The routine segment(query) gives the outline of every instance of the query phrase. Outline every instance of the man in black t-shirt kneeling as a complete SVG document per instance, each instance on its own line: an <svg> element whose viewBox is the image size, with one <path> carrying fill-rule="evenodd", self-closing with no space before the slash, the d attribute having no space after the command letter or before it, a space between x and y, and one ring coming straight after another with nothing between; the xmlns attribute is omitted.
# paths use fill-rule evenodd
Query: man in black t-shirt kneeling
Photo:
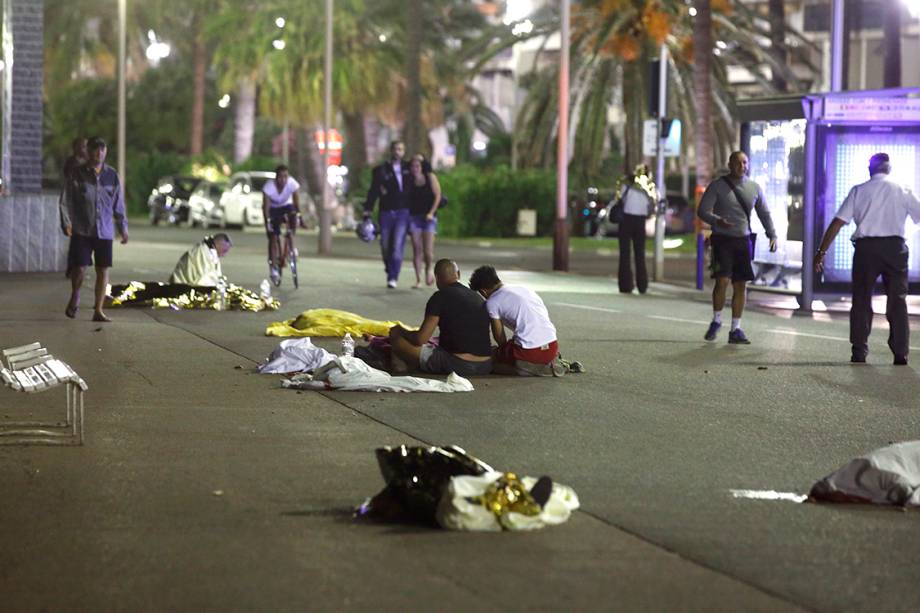
<svg viewBox="0 0 920 613"><path fill-rule="evenodd" d="M423 322L417 332L412 332L398 326L391 328L389 335L392 348L392 371L400 372L416 365L424 372L439 374L448 374L452 372L464 377L489 374L492 369L490 330L490 320L480 295L459 282L460 272L456 263L448 259L440 259L434 269L438 291L433 294L427 303ZM436 328L440 329L439 345L435 346L428 343Z"/></svg>

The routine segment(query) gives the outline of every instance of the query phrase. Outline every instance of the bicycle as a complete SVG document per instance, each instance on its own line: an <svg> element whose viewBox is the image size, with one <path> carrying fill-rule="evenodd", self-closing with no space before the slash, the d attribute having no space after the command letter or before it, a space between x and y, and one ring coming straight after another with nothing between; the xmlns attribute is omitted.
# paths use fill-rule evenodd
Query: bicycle
<svg viewBox="0 0 920 613"><path fill-rule="evenodd" d="M294 232L291 224L293 215L286 217L284 221L285 229L283 235L283 240L279 240L279 246L280 252L278 260L278 266L275 267L272 257L271 240L269 240L268 252L268 260L270 276L273 283L276 287L280 287L282 278L282 272L286 264L290 267L292 281L295 288L299 288L297 265L298 252L294 243ZM302 219L299 212L296 215L297 222L302 223Z"/></svg>

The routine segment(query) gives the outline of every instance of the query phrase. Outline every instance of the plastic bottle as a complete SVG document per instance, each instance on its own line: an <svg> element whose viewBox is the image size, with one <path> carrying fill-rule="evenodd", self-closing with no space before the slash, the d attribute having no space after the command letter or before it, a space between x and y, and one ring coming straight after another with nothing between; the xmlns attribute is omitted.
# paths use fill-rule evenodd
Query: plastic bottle
<svg viewBox="0 0 920 613"><path fill-rule="evenodd" d="M271 287L268 279L263 279L260 285L260 298L267 304L271 302L272 298Z"/></svg>
<svg viewBox="0 0 920 613"><path fill-rule="evenodd" d="M219 299L218 304L218 310L227 310L228 306L227 293L227 287L225 283L220 283L218 286Z"/></svg>
<svg viewBox="0 0 920 613"><path fill-rule="evenodd" d="M355 348L355 342L350 333L346 333L342 340L342 348L341 355L346 356L353 356Z"/></svg>

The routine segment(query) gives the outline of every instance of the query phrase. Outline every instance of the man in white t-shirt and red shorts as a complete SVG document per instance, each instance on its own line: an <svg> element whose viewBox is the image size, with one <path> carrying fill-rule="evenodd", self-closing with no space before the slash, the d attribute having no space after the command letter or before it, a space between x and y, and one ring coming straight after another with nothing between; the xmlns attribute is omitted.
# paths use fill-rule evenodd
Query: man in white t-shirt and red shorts
<svg viewBox="0 0 920 613"><path fill-rule="evenodd" d="M530 289L520 286L504 285L492 266L482 266L474 271L469 282L471 289L480 293L486 300L486 309L491 320L492 333L498 345L493 354L496 366L502 365L509 367L508 372L524 375L550 373L559 353L556 330L549 317L548 312L541 298ZM505 332L506 327L514 331L514 335L509 341Z"/></svg>
<svg viewBox="0 0 920 613"><path fill-rule="evenodd" d="M274 180L266 182L263 188L263 211L269 243L270 265L272 280L276 285L280 282L280 237L282 224L287 222L288 232L293 234L297 225L297 219L300 214L298 190L300 186L298 182L289 175L288 167L280 164L275 171L276 176Z"/></svg>

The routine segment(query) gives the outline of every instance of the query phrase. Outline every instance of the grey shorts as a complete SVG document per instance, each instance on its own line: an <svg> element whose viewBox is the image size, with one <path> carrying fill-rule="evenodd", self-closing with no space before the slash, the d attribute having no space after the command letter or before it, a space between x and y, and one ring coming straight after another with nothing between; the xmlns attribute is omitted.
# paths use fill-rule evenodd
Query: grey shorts
<svg viewBox="0 0 920 613"><path fill-rule="evenodd" d="M424 372L435 374L448 374L452 372L464 377L487 375L492 372L492 360L477 362L462 359L437 346L425 344L421 349L419 359L420 369Z"/></svg>

